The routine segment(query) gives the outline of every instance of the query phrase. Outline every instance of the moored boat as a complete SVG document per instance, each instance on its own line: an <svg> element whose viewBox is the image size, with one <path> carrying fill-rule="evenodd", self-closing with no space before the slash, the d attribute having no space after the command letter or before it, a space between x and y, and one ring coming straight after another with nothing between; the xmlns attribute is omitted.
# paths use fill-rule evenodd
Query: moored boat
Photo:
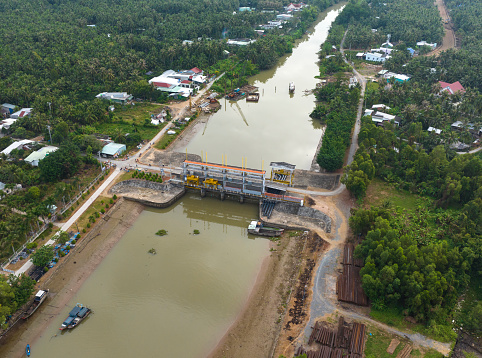
<svg viewBox="0 0 482 358"><path fill-rule="evenodd" d="M25 312L22 317L22 319L26 319L32 315L45 300L47 298L49 290L39 290L35 296L34 300L30 306L29 306Z"/></svg>
<svg viewBox="0 0 482 358"><path fill-rule="evenodd" d="M277 228L264 226L261 221L251 221L250 225L248 227L248 233L256 235L264 236L268 236L272 237L279 236L284 232L284 229Z"/></svg>
<svg viewBox="0 0 482 358"><path fill-rule="evenodd" d="M289 87L289 91L290 93L294 93L295 89L295 87L294 82L290 82Z"/></svg>
<svg viewBox="0 0 482 358"><path fill-rule="evenodd" d="M72 329L76 326L91 313L91 310L88 308L79 303L77 303L75 307L70 311L69 315L66 319L62 324L60 328L60 330L68 329Z"/></svg>
<svg viewBox="0 0 482 358"><path fill-rule="evenodd" d="M31 345L27 344L26 349L26 354L28 358L30 355L30 346Z"/></svg>

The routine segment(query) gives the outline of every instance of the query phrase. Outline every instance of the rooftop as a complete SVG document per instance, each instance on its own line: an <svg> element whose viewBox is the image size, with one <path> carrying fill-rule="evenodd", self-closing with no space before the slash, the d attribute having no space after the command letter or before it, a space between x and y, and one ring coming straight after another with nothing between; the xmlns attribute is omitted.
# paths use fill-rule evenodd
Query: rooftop
<svg viewBox="0 0 482 358"><path fill-rule="evenodd" d="M102 154L113 155L114 155L119 152L118 151L122 149L125 150L126 146L123 144L116 143L112 142L104 146L102 150Z"/></svg>
<svg viewBox="0 0 482 358"><path fill-rule="evenodd" d="M45 158L49 153L54 152L59 149L57 148L59 147L51 146L47 146L42 148L37 151L33 152L26 158L25 159L26 162L31 163L34 161L39 161Z"/></svg>

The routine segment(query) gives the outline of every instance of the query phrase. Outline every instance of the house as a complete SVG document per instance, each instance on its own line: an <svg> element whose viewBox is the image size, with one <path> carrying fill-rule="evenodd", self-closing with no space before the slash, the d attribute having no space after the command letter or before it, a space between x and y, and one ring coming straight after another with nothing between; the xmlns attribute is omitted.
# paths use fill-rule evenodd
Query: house
<svg viewBox="0 0 482 358"><path fill-rule="evenodd" d="M382 63L386 61L389 57L387 54L373 53L366 53L365 56L365 58L367 61L382 62Z"/></svg>
<svg viewBox="0 0 482 358"><path fill-rule="evenodd" d="M57 151L59 147L51 146L47 146L42 148L37 151L31 153L24 161L32 165L33 166L38 166L40 161L42 160L51 153Z"/></svg>
<svg viewBox="0 0 482 358"><path fill-rule="evenodd" d="M182 45L189 45L193 44L193 41L191 40L183 40Z"/></svg>
<svg viewBox="0 0 482 358"><path fill-rule="evenodd" d="M437 43L428 43L425 41L418 41L416 45L420 47L421 46L428 46L432 48L433 49L435 49L437 47Z"/></svg>
<svg viewBox="0 0 482 358"><path fill-rule="evenodd" d="M477 127L472 123L467 123L466 125L461 121L456 121L451 125L451 129L454 130L462 131L466 128L472 135L477 136L481 136L482 134L482 128Z"/></svg>
<svg viewBox="0 0 482 358"><path fill-rule="evenodd" d="M361 52L360 52L356 54L356 57L360 59L362 59L365 55L365 53Z"/></svg>
<svg viewBox="0 0 482 358"><path fill-rule="evenodd" d="M34 141L25 139L23 140L17 141L11 144L0 153L7 155L8 157L13 150L21 148L29 144L34 143Z"/></svg>
<svg viewBox="0 0 482 358"><path fill-rule="evenodd" d="M414 49L410 47L407 48L407 49L410 53L412 57L415 56L417 56L418 55L418 51L417 51Z"/></svg>
<svg viewBox="0 0 482 358"><path fill-rule="evenodd" d="M374 104L372 107L372 109L378 110L382 109L386 110L390 110L391 108L388 106L384 104Z"/></svg>
<svg viewBox="0 0 482 358"><path fill-rule="evenodd" d="M203 70L200 69L196 67L195 67L190 70L188 71L192 72L195 75L203 75Z"/></svg>
<svg viewBox="0 0 482 358"><path fill-rule="evenodd" d="M252 39L228 39L227 42L228 45L241 46L246 46L252 43L256 42L256 40Z"/></svg>
<svg viewBox="0 0 482 358"><path fill-rule="evenodd" d="M249 7L239 7L238 11L241 12L250 12L253 10Z"/></svg>
<svg viewBox="0 0 482 358"><path fill-rule="evenodd" d="M302 2L300 3L294 4L296 3L290 3L286 8L285 6L286 11L300 11L303 7L307 6Z"/></svg>
<svg viewBox="0 0 482 358"><path fill-rule="evenodd" d="M355 87L358 83L358 81L356 77L351 77L349 80L349 88Z"/></svg>
<svg viewBox="0 0 482 358"><path fill-rule="evenodd" d="M293 15L289 14L280 14L276 15L276 17L278 20L286 21L289 21L293 19Z"/></svg>
<svg viewBox="0 0 482 358"><path fill-rule="evenodd" d="M446 82L440 81L437 83L439 83L442 89L441 92L446 91L448 91L451 95L460 92L461 94L465 93L465 89L464 88L460 83L459 81L450 84Z"/></svg>
<svg viewBox="0 0 482 358"><path fill-rule="evenodd" d="M12 113L10 117L16 119L22 118L26 117L30 115L33 108L22 108L22 109L14 113Z"/></svg>
<svg viewBox="0 0 482 358"><path fill-rule="evenodd" d="M8 119L2 120L0 122L0 132L4 129L8 130L12 124L16 122L18 120L15 118L6 118Z"/></svg>
<svg viewBox="0 0 482 358"><path fill-rule="evenodd" d="M11 104L5 103L3 104L2 105L2 109L4 109L8 110L9 114L12 114L14 111L16 106Z"/></svg>
<svg viewBox="0 0 482 358"><path fill-rule="evenodd" d="M386 70L380 70L377 74L377 75L382 76L383 76L390 71Z"/></svg>
<svg viewBox="0 0 482 358"><path fill-rule="evenodd" d="M126 145L112 142L103 147L101 153L102 157L111 157L115 158L119 156L126 151Z"/></svg>
<svg viewBox="0 0 482 358"><path fill-rule="evenodd" d="M431 133L432 133L432 132L438 135L440 135L442 131L441 129L433 128L435 127L430 127L426 130Z"/></svg>
<svg viewBox="0 0 482 358"><path fill-rule="evenodd" d="M400 122L400 118L398 116L392 115L375 110L371 109L366 109L364 113L364 116L370 116L372 117L372 121L378 126L383 126L384 122L392 122L392 120L395 124L399 125Z"/></svg>
<svg viewBox="0 0 482 358"><path fill-rule="evenodd" d="M383 75L383 76L387 81L393 78L396 83L402 83L407 81L410 80L410 77L406 75L394 73L392 72L388 72Z"/></svg>
<svg viewBox="0 0 482 358"><path fill-rule="evenodd" d="M116 103L124 104L128 101L130 101L133 97L132 95L128 94L126 93L128 92L103 92L97 95L96 94L96 98L99 98L107 100Z"/></svg>

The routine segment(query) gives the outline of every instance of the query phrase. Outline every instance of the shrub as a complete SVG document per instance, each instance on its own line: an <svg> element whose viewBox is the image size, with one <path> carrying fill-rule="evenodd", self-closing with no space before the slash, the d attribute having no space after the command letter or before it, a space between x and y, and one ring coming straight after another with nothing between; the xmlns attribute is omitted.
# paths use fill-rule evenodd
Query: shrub
<svg viewBox="0 0 482 358"><path fill-rule="evenodd" d="M166 230L162 229L160 231L159 229L156 233L156 235L161 236L167 235L168 232Z"/></svg>
<svg viewBox="0 0 482 358"><path fill-rule="evenodd" d="M109 202L111 203L109 204L111 204L115 203L114 202L113 198L112 200L111 198Z"/></svg>
<svg viewBox="0 0 482 358"><path fill-rule="evenodd" d="M105 214L105 209L103 208L101 208L100 212L103 214Z"/></svg>
<svg viewBox="0 0 482 358"><path fill-rule="evenodd" d="M86 226L88 227L86 228L88 228L92 227L91 226L90 222L89 224L88 222Z"/></svg>
<svg viewBox="0 0 482 358"><path fill-rule="evenodd" d="M77 241L78 240L82 237L81 236L79 233L76 237Z"/></svg>
<svg viewBox="0 0 482 358"><path fill-rule="evenodd" d="M38 243L34 242L32 242L26 245L27 250L28 249L35 249L38 245Z"/></svg>
<svg viewBox="0 0 482 358"><path fill-rule="evenodd" d="M101 204L104 204L104 200L101 200Z"/></svg>
<svg viewBox="0 0 482 358"><path fill-rule="evenodd" d="M83 233L86 233L86 229L84 227L82 230ZM88 226L90 225L89 223Z"/></svg>
<svg viewBox="0 0 482 358"><path fill-rule="evenodd" d="M86 194L89 195L90 194L90 190L87 190Z"/></svg>
<svg viewBox="0 0 482 358"><path fill-rule="evenodd" d="M70 242L73 244L77 243L76 242L76 240L74 239Z"/></svg>
<svg viewBox="0 0 482 358"><path fill-rule="evenodd" d="M96 214L94 214L96 218L99 218L100 216L101 215L97 212L94 213Z"/></svg>
<svg viewBox="0 0 482 358"><path fill-rule="evenodd" d="M64 257L66 255L65 252L61 251L59 251L59 255L60 257Z"/></svg>
<svg viewBox="0 0 482 358"><path fill-rule="evenodd" d="M193 232L194 235L196 235L200 234L200 231L196 229L194 229Z"/></svg>
<svg viewBox="0 0 482 358"><path fill-rule="evenodd" d="M53 223L51 222L48 223L48 228L52 228L53 227Z"/></svg>
<svg viewBox="0 0 482 358"><path fill-rule="evenodd" d="M109 208L109 204L105 204L105 207L108 208Z"/></svg>
<svg viewBox="0 0 482 358"><path fill-rule="evenodd" d="M114 194L113 197L114 200L117 200L117 195Z"/></svg>

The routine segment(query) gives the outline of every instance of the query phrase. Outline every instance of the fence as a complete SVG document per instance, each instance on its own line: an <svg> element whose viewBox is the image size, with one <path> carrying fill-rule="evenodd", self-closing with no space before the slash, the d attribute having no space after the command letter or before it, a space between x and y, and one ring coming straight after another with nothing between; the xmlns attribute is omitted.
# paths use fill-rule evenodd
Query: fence
<svg viewBox="0 0 482 358"><path fill-rule="evenodd" d="M19 254L25 249L28 244L34 241L48 228L49 224L55 220L51 219L46 221L45 221L43 226L35 233L17 250L5 261L1 264L0 269L7 272L14 273L14 271L3 268L10 262ZM101 172L98 176L91 181L87 186L80 191L80 193L64 206L60 213L61 214L65 213L78 199L82 197L83 193L91 188L105 173Z"/></svg>

